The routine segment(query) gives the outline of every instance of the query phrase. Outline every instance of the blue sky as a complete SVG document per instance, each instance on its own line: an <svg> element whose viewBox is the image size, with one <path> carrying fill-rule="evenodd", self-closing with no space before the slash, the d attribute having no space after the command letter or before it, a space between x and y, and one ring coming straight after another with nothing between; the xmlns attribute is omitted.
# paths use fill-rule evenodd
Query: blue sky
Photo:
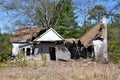
<svg viewBox="0 0 120 80"><path fill-rule="evenodd" d="M117 1L118 1L119 3L120 0L118 0L114 1L116 0L107 0L104 2L101 0L100 0L96 2L97 3L93 5L104 5L107 9L107 11L110 11L114 6L114 4L115 6ZM81 25L83 24L83 16L85 15L79 14L79 16L77 20L76 20L80 26ZM111 22L110 21L109 17L108 19L107 17L107 23ZM113 11L115 13L120 13L120 11L115 11L117 10ZM78 0L76 0L76 1L77 1ZM79 1L80 1L81 0L79 0ZM87 3L86 4L87 6Z"/></svg>
<svg viewBox="0 0 120 80"><path fill-rule="evenodd" d="M6 32L6 28L9 28L7 26L12 26L12 24L14 24L14 21L13 20L15 20L15 19L12 20L10 19L11 17L8 17L7 12L5 11L0 8L0 28L1 28L1 31L3 33ZM108 0L109 2L104 2L104 3L100 0L96 4L101 4L107 7L107 10L109 10L112 9L113 7L116 4L115 1L112 0ZM81 14L81 15L79 15L79 17L77 18L77 20L76 20L79 25L82 25L83 24L83 15ZM14 14L9 11L9 16L14 16ZM106 21L109 22L109 19ZM120 1L120 0L116 0L116 1ZM80 0L77 1L80 1ZM120 11L117 11L120 12ZM1 1L1 0L0 0ZM95 4L94 4L95 5ZM1 7L1 6L0 7ZM6 27L5 27L6 26Z"/></svg>

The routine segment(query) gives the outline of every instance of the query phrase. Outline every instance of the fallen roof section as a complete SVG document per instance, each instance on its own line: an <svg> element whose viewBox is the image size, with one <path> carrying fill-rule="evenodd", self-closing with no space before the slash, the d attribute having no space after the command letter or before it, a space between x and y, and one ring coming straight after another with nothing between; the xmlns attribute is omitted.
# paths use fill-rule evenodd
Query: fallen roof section
<svg viewBox="0 0 120 80"><path fill-rule="evenodd" d="M85 34L80 38L80 40L85 47L88 47L88 44L97 37L99 37L104 38L105 34L105 30L104 26L99 23L97 24ZM101 29L101 30L100 31L100 29Z"/></svg>
<svg viewBox="0 0 120 80"><path fill-rule="evenodd" d="M44 28L38 27L36 28L24 28L18 29L11 39L11 42L18 42L27 41L31 41L35 38L37 37L46 31L46 29Z"/></svg>
<svg viewBox="0 0 120 80"><path fill-rule="evenodd" d="M77 39L73 38L67 38L66 40L65 38L65 43L71 43L72 45L73 42L77 43L79 41Z"/></svg>

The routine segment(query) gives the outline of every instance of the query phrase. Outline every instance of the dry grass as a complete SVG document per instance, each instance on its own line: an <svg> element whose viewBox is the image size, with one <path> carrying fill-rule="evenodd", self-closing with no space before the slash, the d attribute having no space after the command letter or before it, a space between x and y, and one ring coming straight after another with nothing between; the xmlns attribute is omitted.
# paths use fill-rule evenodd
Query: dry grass
<svg viewBox="0 0 120 80"><path fill-rule="evenodd" d="M12 67L14 66L7 68L1 68L0 71L0 80L120 80L120 65L110 64L103 64L92 62L84 63L80 61L72 61L68 62L58 61L51 61L47 62L47 66L41 66L45 63L42 61L30 61L28 66L24 67Z"/></svg>

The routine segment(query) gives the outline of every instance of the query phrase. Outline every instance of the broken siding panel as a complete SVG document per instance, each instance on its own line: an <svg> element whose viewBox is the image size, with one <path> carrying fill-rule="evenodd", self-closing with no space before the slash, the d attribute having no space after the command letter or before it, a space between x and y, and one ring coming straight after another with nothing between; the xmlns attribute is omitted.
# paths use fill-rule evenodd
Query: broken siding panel
<svg viewBox="0 0 120 80"><path fill-rule="evenodd" d="M70 60L70 53L66 47L62 47L58 46L56 48L56 60L60 60L58 59L65 60Z"/></svg>

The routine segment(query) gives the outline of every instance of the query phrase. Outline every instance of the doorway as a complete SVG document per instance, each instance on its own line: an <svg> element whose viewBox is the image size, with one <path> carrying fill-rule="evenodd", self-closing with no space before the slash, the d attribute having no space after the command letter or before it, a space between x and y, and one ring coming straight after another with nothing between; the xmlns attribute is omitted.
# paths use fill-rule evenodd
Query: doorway
<svg viewBox="0 0 120 80"><path fill-rule="evenodd" d="M56 60L56 56L55 51L56 53L55 48L56 47L49 47L50 60Z"/></svg>
<svg viewBox="0 0 120 80"><path fill-rule="evenodd" d="M29 56L30 56L30 48L27 48L27 50L26 55Z"/></svg>

